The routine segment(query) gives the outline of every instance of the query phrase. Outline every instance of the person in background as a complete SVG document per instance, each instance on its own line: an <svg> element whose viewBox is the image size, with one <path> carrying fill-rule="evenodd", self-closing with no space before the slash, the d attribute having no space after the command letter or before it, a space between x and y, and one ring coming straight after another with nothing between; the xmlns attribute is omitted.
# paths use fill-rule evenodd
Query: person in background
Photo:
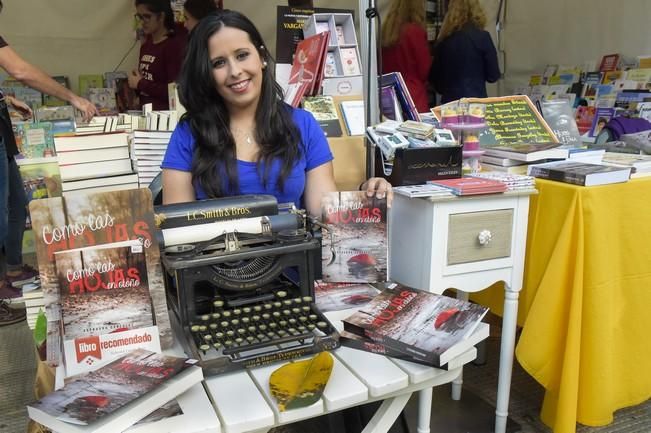
<svg viewBox="0 0 651 433"><path fill-rule="evenodd" d="M32 116L32 110L23 102L0 91L0 246L4 251L0 265L3 271L6 264L6 271L0 280L0 326L18 322L26 318L24 309L15 309L8 306L5 299L20 296L20 288L23 284L33 281L38 275L38 271L31 267L23 264L22 245L26 219L26 197L21 176L15 160L18 150L14 135L8 110L9 104L27 120ZM85 121L90 120L98 111L90 101L80 97L57 82L40 69L24 60L0 36L0 65L8 74L22 83L41 92L57 97L68 102L81 112ZM0 2L0 12L4 5Z"/></svg>
<svg viewBox="0 0 651 433"><path fill-rule="evenodd" d="M314 215L321 215L320 203L323 192L336 191L332 164L333 156L323 131L309 112L291 107L283 102L282 90L273 78L271 57L259 32L247 17L236 11L225 10L200 20L189 41L187 54L179 79L180 99L187 112L173 133L162 164L163 200L165 204L242 194L272 194L281 203L292 203ZM371 178L359 187L371 196L391 198L391 187L385 179Z"/></svg>
<svg viewBox="0 0 651 433"><path fill-rule="evenodd" d="M138 92L141 105L151 103L154 110L165 110L169 108L168 95L168 83L176 81L182 64L187 40L187 33L183 27L175 25L173 12L169 0L136 0L135 3L137 12L135 16L141 23L145 38L140 48L139 66L137 70L132 70L128 77L129 86Z"/></svg>
<svg viewBox="0 0 651 433"><path fill-rule="evenodd" d="M215 12L220 9L214 0L187 0L184 4L184 25L189 33L198 23L201 19L210 14Z"/></svg>
<svg viewBox="0 0 651 433"><path fill-rule="evenodd" d="M430 54L425 26L425 6L422 0L393 0L389 11L382 27L382 73L397 72L401 73L416 107L419 113L429 112L429 106L427 90L428 75L432 61Z"/></svg>
<svg viewBox="0 0 651 433"><path fill-rule="evenodd" d="M487 97L485 82L496 83L500 76L496 49L489 33L484 30L486 23L486 17L480 5L478 0L451 0L434 48L434 62L431 70L430 79L435 89L441 96L441 104L464 97Z"/></svg>

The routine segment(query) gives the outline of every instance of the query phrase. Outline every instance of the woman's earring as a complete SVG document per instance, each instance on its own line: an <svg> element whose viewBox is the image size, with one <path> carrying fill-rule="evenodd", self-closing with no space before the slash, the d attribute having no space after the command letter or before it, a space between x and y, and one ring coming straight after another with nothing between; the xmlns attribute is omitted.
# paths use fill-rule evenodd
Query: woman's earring
<svg viewBox="0 0 651 433"><path fill-rule="evenodd" d="M267 67L268 64L267 61L263 61L263 69Z"/></svg>

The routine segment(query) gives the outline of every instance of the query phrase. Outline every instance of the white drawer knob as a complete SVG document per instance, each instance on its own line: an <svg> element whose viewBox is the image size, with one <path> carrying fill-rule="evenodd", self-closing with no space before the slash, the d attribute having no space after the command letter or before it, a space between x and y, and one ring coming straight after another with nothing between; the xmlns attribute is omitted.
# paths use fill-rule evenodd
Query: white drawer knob
<svg viewBox="0 0 651 433"><path fill-rule="evenodd" d="M492 233L488 230L482 230L478 235L478 240L480 245L485 246L489 244L492 239Z"/></svg>

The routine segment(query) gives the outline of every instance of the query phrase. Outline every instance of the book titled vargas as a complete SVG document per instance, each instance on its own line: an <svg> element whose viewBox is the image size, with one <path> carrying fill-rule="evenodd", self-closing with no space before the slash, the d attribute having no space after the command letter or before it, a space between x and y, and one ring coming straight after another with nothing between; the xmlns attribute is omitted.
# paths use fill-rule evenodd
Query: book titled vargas
<svg viewBox="0 0 651 433"><path fill-rule="evenodd" d="M488 310L486 307L449 297L399 286L392 289L386 289L363 308L343 320L344 330L358 335L365 336L393 350L406 354L421 362L437 367L444 365L451 359L466 351L475 343L468 339Z"/></svg>
<svg viewBox="0 0 651 433"><path fill-rule="evenodd" d="M387 200L367 196L365 191L352 191L350 192L336 192L324 194L322 201L322 220L329 228L323 236L322 246L323 281L330 282L381 282L387 280Z"/></svg>
<svg viewBox="0 0 651 433"><path fill-rule="evenodd" d="M137 350L96 370L67 383L64 387L27 406L28 414L31 419L59 433L105 433L121 432L178 395L182 393L203 379L202 372L195 360L172 357L143 350Z"/></svg>

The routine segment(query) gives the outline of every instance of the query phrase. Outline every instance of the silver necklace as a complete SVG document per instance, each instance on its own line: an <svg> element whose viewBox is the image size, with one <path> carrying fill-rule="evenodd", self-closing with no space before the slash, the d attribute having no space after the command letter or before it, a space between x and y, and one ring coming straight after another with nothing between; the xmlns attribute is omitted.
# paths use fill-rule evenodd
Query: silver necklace
<svg viewBox="0 0 651 433"><path fill-rule="evenodd" d="M236 127L232 127L232 131L239 136L244 138L244 139L248 145L251 145L253 141L252 134L253 131L248 131L248 132Z"/></svg>

